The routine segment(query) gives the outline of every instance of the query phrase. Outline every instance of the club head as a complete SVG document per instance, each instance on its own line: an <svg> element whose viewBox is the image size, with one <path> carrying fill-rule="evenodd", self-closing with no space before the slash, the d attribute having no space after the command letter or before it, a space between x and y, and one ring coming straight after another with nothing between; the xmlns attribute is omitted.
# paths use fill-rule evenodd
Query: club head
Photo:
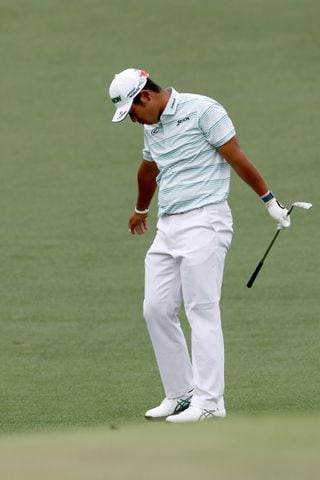
<svg viewBox="0 0 320 480"><path fill-rule="evenodd" d="M307 209L307 210L311 208L312 206L312 204L307 202L294 202L292 205L292 206L300 208Z"/></svg>

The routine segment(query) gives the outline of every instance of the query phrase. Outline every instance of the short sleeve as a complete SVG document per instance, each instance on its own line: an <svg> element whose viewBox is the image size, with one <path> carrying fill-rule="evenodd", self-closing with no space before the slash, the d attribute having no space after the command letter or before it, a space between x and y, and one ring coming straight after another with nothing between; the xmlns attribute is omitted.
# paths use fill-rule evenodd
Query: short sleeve
<svg viewBox="0 0 320 480"><path fill-rule="evenodd" d="M204 135L208 141L213 147L217 148L223 145L236 135L236 133L233 124L224 107L217 102L213 102L199 117L199 128L203 131Z"/></svg>
<svg viewBox="0 0 320 480"><path fill-rule="evenodd" d="M148 137L146 131L144 131L144 147L142 151L142 158L147 161L153 162L154 161L150 152L149 146L148 143Z"/></svg>

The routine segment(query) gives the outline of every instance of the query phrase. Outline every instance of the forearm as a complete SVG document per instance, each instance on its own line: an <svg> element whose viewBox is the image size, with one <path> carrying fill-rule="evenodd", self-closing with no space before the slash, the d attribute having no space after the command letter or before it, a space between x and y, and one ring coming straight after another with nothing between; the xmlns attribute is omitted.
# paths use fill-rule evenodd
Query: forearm
<svg viewBox="0 0 320 480"><path fill-rule="evenodd" d="M235 136L228 142L218 149L225 159L232 167L241 178L245 182L261 197L267 208L270 215L279 222L278 224L278 228L285 228L290 226L290 217L287 215L288 211L280 204L269 190L267 185L264 179L258 170L247 157L240 147Z"/></svg>
<svg viewBox="0 0 320 480"><path fill-rule="evenodd" d="M156 178L159 172L156 166L150 162L143 161L138 171L137 177L138 185L138 193L137 197L136 208L141 211L146 210L149 206L153 197L157 187Z"/></svg>
<svg viewBox="0 0 320 480"><path fill-rule="evenodd" d="M156 179L159 171L155 163L143 160L139 168L137 177L138 183L138 193L137 200L134 212L129 219L129 231L133 234L137 233L139 235L144 234L147 229L147 224L148 208L155 192L157 186Z"/></svg>
<svg viewBox="0 0 320 480"><path fill-rule="evenodd" d="M219 148L220 152L226 160L240 177L246 183L260 196L264 195L268 191L268 187L264 179L254 164L250 161L246 155L241 149L237 140L235 136L228 142L224 145Z"/></svg>
<svg viewBox="0 0 320 480"><path fill-rule="evenodd" d="M253 165L247 157L243 153L243 157L237 162L232 165L233 168L243 181L245 182L260 196L264 195L268 191L268 187L264 179L257 168Z"/></svg>

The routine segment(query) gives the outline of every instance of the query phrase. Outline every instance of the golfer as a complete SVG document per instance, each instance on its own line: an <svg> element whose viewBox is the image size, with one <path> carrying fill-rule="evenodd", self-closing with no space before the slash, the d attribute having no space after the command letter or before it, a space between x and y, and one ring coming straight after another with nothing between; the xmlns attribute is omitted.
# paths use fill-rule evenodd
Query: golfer
<svg viewBox="0 0 320 480"><path fill-rule="evenodd" d="M138 192L136 205L129 221L129 232L140 235L146 232L149 205L158 186L158 213L157 234L145 258L145 294L143 310L165 393L165 399L158 406L147 411L144 416L148 419L166 419L169 423L194 422L205 419L226 416L224 400L224 346L219 305L225 259L232 237L232 215L227 201L230 181L230 166L255 191L265 204L269 213L278 223L280 228L289 227L290 221L286 209L277 201L259 172L239 146L234 126L224 107L212 98L195 94L179 93L173 88L162 88L151 80L144 70L129 68L116 75L109 88L109 95L116 109L112 122L119 122L129 116L133 122L144 124L144 138L143 159L138 171ZM191 359L178 317L182 301L191 329Z"/></svg>

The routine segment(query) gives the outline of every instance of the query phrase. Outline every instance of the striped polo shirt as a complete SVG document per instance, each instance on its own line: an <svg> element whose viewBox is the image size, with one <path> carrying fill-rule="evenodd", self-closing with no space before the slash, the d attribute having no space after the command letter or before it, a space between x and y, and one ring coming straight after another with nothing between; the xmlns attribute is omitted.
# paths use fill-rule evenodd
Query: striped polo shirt
<svg viewBox="0 0 320 480"><path fill-rule="evenodd" d="M226 111L217 101L205 96L186 93L179 93L170 87L171 94L168 102L157 124L144 126L144 140L143 159L157 163L160 172L157 178L159 189L158 196L159 216L170 214L185 212L208 204L221 202L228 198L230 183L230 166L217 149L235 136L235 129Z"/></svg>

